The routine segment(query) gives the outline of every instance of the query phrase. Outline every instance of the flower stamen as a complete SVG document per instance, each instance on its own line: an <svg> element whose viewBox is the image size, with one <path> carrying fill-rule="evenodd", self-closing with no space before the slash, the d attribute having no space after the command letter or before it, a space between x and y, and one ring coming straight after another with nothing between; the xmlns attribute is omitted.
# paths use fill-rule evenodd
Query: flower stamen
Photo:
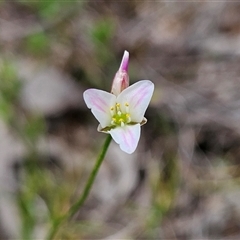
<svg viewBox="0 0 240 240"><path fill-rule="evenodd" d="M129 113L129 103L126 102L125 105L126 112Z"/></svg>
<svg viewBox="0 0 240 240"><path fill-rule="evenodd" d="M111 117L112 116L114 115L114 107L111 107L110 110Z"/></svg>
<svg viewBox="0 0 240 240"><path fill-rule="evenodd" d="M124 105L125 107L125 112L122 112L121 105L120 103L116 103L115 106L110 108L111 116L112 116L111 123L112 126L120 126L122 127L126 125L131 122L131 118L129 112L129 103L126 102Z"/></svg>
<svg viewBox="0 0 240 240"><path fill-rule="evenodd" d="M131 119L130 114L127 113L126 115L127 123L131 122Z"/></svg>

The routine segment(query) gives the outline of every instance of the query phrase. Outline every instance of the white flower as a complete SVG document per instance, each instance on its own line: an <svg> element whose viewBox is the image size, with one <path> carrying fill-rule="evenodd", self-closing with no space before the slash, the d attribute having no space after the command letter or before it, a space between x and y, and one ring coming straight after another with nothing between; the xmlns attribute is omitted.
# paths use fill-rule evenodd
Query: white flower
<svg viewBox="0 0 240 240"><path fill-rule="evenodd" d="M147 108L151 99L154 89L154 85L151 81L147 80L142 80L122 90L119 94L115 94L96 89L89 89L84 92L83 96L85 101L88 108L90 108L93 114L99 122L98 131L109 133L115 141L115 142L119 144L121 149L125 152L130 154L134 152L137 146L140 136L140 126L146 123L147 121L144 115Z"/></svg>

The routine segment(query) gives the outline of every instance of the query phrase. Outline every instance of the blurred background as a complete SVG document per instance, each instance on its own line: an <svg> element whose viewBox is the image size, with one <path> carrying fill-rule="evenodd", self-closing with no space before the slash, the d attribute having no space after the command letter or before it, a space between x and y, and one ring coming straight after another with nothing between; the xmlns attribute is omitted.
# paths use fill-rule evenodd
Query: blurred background
<svg viewBox="0 0 240 240"><path fill-rule="evenodd" d="M23 0L7 1L1 0L0 5L0 239L44 239L52 221L66 212L80 194L106 135L97 132L97 122L83 101L82 92L91 87L109 91L114 76L119 67L124 50L130 51L129 75L131 84L142 79L149 79L155 83L155 92L146 114L149 123L143 126L139 146L133 155L124 154L113 141L88 199L73 221L63 225L55 239L240 239L240 57L240 3L232 1L134 1L91 1Z"/></svg>

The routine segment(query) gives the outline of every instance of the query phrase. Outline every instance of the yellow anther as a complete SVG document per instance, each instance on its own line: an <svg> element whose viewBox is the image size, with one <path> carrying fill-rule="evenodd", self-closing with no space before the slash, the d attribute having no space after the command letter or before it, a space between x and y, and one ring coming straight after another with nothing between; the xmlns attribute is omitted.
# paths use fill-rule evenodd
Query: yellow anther
<svg viewBox="0 0 240 240"><path fill-rule="evenodd" d="M125 108L123 112L122 113L121 104L119 103L115 103L115 106L111 107L110 108L112 117L111 120L111 125L116 126L120 126L122 127L126 125L131 122L131 119L130 114L128 110L129 110L129 105L127 102L123 104L124 108Z"/></svg>
<svg viewBox="0 0 240 240"><path fill-rule="evenodd" d="M128 114L129 110L129 103L126 102L125 105L125 110Z"/></svg>

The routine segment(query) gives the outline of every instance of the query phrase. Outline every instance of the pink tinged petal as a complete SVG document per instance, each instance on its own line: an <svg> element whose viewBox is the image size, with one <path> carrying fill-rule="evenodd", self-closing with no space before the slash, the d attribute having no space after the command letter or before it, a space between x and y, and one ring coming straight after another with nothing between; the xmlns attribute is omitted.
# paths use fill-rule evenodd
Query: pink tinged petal
<svg viewBox="0 0 240 240"><path fill-rule="evenodd" d="M122 111L126 111L124 107L127 102L129 105L129 111L132 123L133 122L138 122L138 123L142 122L146 110L149 104L153 94L154 89L154 85L151 81L147 80L141 80L127 88L120 93L117 98L117 102L121 104L122 108Z"/></svg>
<svg viewBox="0 0 240 240"><path fill-rule="evenodd" d="M126 125L123 127L118 127L109 131L109 132L114 140L114 141L120 145L121 150L129 154L133 153L135 151L139 141L140 137L140 124L137 124L133 125Z"/></svg>
<svg viewBox="0 0 240 240"><path fill-rule="evenodd" d="M83 97L86 104L88 108L90 108L92 112L95 117L99 122L102 128L104 128L110 125L111 121L111 117L110 108L115 105L116 101L116 96L110 93L101 90L95 89L88 89L83 93Z"/></svg>
<svg viewBox="0 0 240 240"><path fill-rule="evenodd" d="M121 64L120 63L120 67L119 70L122 71L126 71L127 73L128 69L129 57L129 52L125 50L124 53Z"/></svg>
<svg viewBox="0 0 240 240"><path fill-rule="evenodd" d="M118 96L123 90L129 86L129 77L127 72L123 71L121 71L119 70L116 74L113 80L111 91L111 93L115 95L116 96Z"/></svg>
<svg viewBox="0 0 240 240"><path fill-rule="evenodd" d="M117 96L118 95L126 88L129 86L129 77L127 72L128 70L129 54L126 50L124 53L120 67L115 76L113 80L111 91L111 93L112 93Z"/></svg>

